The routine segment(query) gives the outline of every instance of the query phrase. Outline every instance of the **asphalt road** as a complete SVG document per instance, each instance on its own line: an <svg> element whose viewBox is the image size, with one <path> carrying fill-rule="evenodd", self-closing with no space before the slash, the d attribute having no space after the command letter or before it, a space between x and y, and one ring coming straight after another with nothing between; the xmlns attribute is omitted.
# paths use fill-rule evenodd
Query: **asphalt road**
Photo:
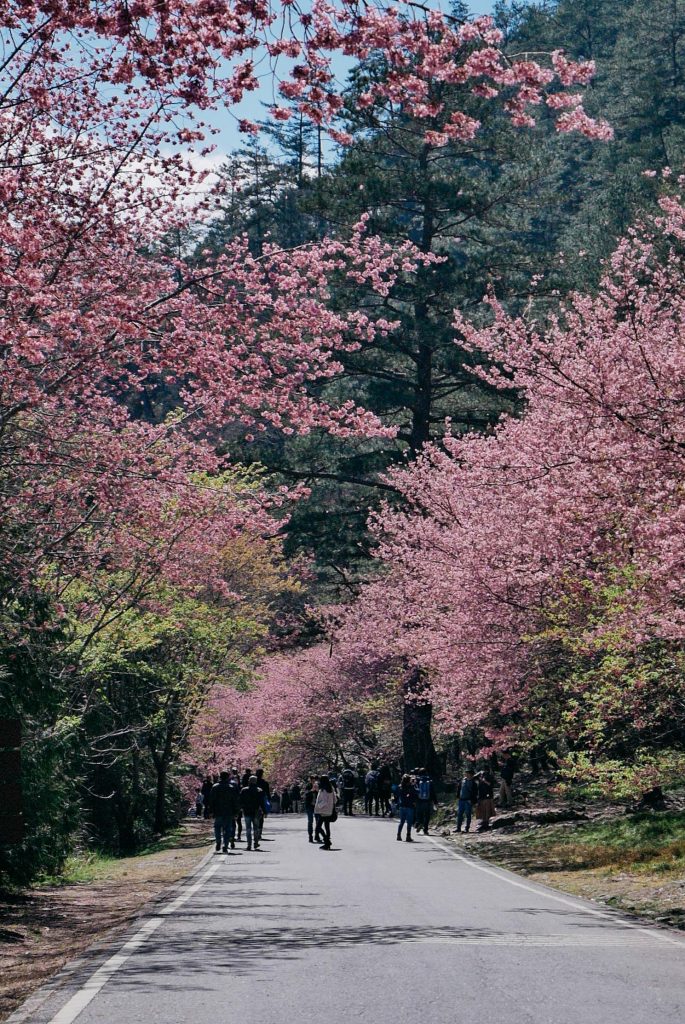
<svg viewBox="0 0 685 1024"><path fill-rule="evenodd" d="M422 836L412 845L396 842L393 824L380 820L340 819L333 827L334 848L330 853L308 844L303 816L271 818L261 851L213 857L178 895L138 923L105 962L92 961L31 1016L31 1024L136 1024L285 1024L346 1024L360 1020L372 1024L681 1024L685 1021L685 938L672 931L632 925L628 920L460 855Z"/></svg>

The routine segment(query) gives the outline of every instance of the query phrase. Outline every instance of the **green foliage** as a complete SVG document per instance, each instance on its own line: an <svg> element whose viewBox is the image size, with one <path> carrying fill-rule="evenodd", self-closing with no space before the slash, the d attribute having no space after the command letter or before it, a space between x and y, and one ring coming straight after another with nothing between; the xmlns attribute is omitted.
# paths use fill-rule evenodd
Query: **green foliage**
<svg viewBox="0 0 685 1024"><path fill-rule="evenodd" d="M24 843L0 848L0 883L23 884L40 875L58 876L77 847L85 857L103 851L116 855L136 851L176 825L184 809L180 783L184 770L180 760L196 715L216 683L246 686L272 625L279 617L297 613L302 601L302 586L283 559L277 542L247 535L234 540L223 550L221 570L226 586L226 596L191 596L159 581L138 592L104 570L85 581L77 578L61 585L59 606L51 599L52 579L30 605L5 604L0 645L0 668L4 673L0 702L0 715L20 718L23 727L22 778L26 828ZM228 481L237 493L253 490L262 471L247 469ZM118 604L111 601L111 594L124 595ZM227 482L215 479L207 485L222 486Z"/></svg>
<svg viewBox="0 0 685 1024"><path fill-rule="evenodd" d="M602 867L641 872L682 872L685 861L685 812L647 812L616 817L607 820L574 826L571 830L552 829L548 832L531 833L526 840L537 855L541 847L545 847L554 863L554 869L560 871Z"/></svg>

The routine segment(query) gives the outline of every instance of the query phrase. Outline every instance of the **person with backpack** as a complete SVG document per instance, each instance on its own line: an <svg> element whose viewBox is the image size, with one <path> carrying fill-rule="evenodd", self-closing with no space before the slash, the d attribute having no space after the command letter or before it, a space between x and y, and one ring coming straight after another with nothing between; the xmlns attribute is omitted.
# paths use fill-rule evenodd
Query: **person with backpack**
<svg viewBox="0 0 685 1024"><path fill-rule="evenodd" d="M466 771L460 785L457 813L457 832L461 832L463 820L466 820L465 831L469 832L471 823L472 811L473 806L477 799L478 786L473 769L469 767Z"/></svg>
<svg viewBox="0 0 685 1024"><path fill-rule="evenodd" d="M261 836L261 824L263 820L264 806L264 791L258 787L258 779L256 775L251 775L248 784L240 792L240 805L245 821L247 844L247 850L258 850Z"/></svg>
<svg viewBox="0 0 685 1024"><path fill-rule="evenodd" d="M418 794L417 790L409 774L404 774L399 787L398 795L399 815L399 824L397 832L397 841L402 841L402 829L406 824L406 842L413 842L411 835L411 831L414 820Z"/></svg>
<svg viewBox="0 0 685 1024"><path fill-rule="evenodd" d="M365 785L366 789L365 796L365 811L368 815L372 815L374 806L375 806L375 815L379 816L379 804L378 775L377 770L372 768L367 773L365 779Z"/></svg>
<svg viewBox="0 0 685 1024"><path fill-rule="evenodd" d="M235 817L238 806L238 795L236 789L231 785L229 771L221 771L218 783L213 786L209 798L210 809L214 817L215 849L217 853L221 850L226 854L230 843L231 849L235 849Z"/></svg>
<svg viewBox="0 0 685 1024"><path fill-rule="evenodd" d="M353 803L355 795L356 781L354 771L348 767L342 771L342 788L343 810L344 815L349 816L353 816Z"/></svg>
<svg viewBox="0 0 685 1024"><path fill-rule="evenodd" d="M416 808L416 829L417 833L422 830L427 837L430 821L431 811L437 807L437 797L433 781L429 776L425 768L419 769L419 775L417 783L417 792L418 796Z"/></svg>
<svg viewBox="0 0 685 1024"><path fill-rule="evenodd" d="M337 801L337 795L328 775L324 774L319 778L319 789L315 804L315 812L317 824L317 832L324 839L320 849L330 850L332 846L331 839L330 824L337 819L336 805Z"/></svg>

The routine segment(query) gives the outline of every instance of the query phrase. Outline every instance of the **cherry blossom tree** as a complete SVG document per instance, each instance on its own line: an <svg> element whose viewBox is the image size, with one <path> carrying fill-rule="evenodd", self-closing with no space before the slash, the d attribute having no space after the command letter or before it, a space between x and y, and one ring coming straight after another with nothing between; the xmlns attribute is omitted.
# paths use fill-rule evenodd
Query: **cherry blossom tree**
<svg viewBox="0 0 685 1024"><path fill-rule="evenodd" d="M385 665L361 666L332 654L330 648L322 645L299 652L271 655L261 663L251 684L242 693L229 686L216 686L195 725L187 758L199 775L233 764L245 767L263 764L278 785L288 784L311 773L357 764L360 759L396 760L400 752L402 690L399 675Z"/></svg>
<svg viewBox="0 0 685 1024"><path fill-rule="evenodd" d="M217 196L193 167L190 152L206 157L211 136L201 112L220 106L229 108L258 86L254 53L267 53L279 91L316 122L331 126L341 103L331 70L334 53L361 56L376 49L388 63L386 82L366 98L375 105L401 102L420 117L428 81L467 81L499 98L516 123L530 124L529 110L544 102L559 113L558 126L604 137L609 129L584 117L578 93L565 90L589 82L593 68L554 54L548 67L503 56L500 37L488 18L462 25L409 4L405 10L316 2L310 10L240 1L228 7L190 0L170 4L96 5L71 1L52 5L7 3L0 14L4 51L0 77L0 169L3 386L0 396L2 510L13 577L34 575L46 559L74 558L86 564L95 525L115 539L106 557L127 549L140 521L173 522L189 502L199 502L192 472L217 473L216 445L232 422L247 429L309 430L316 426L342 433L381 430L372 417L353 407L331 408L308 393L308 386L337 372L335 353L391 327L363 312L334 313L327 302L330 277L340 272L385 293L398 273L411 271L419 257L408 243L392 251L358 231L288 255L268 246L260 261L251 256L243 239L197 265L164 255L163 239L209 211ZM153 425L130 412L155 384L177 395L174 414ZM469 137L479 126L457 119L441 133ZM132 511L131 529L120 526ZM277 63L288 63L282 80Z"/></svg>
<svg viewBox="0 0 685 1024"><path fill-rule="evenodd" d="M410 2L397 8L318 0L302 9L290 2L183 0L90 3L83 0L9 0L0 7L0 370L0 620L14 670L9 711L23 714L27 699L19 662L35 682L30 699L41 702L46 678L32 670L75 674L73 685L55 688L54 704L38 713L34 736L49 740L62 715L72 723L89 703L77 666L30 647L60 633L63 602L77 618L82 650L129 609L146 609L167 587L179 601L227 602L237 595L221 569L225 544L247 533L261 535L275 531L287 495L241 479L230 462L230 441L236 432L325 430L373 436L384 428L361 408L323 403L316 386L337 372L336 354L393 330L372 308L336 310L330 300L332 284L342 274L382 295L426 258L407 243L392 249L365 235L363 224L346 236L284 254L268 244L258 260L240 238L220 253L196 256L168 245L210 216L221 196L202 168L213 153L209 111L229 115L244 96L257 89L263 56L274 90L340 141L334 120L342 102L332 66L337 53L355 59L376 51L388 65L385 82L365 98L381 121L390 104L426 121L426 146L472 136L479 125L457 114L446 125L427 103L431 81L471 83L523 127L543 108L562 130L606 139L609 128L586 117L579 96L594 70L557 54L536 61L507 57L489 18L462 25ZM50 622L34 608L46 599L60 623Z"/></svg>
<svg viewBox="0 0 685 1024"><path fill-rule="evenodd" d="M683 572L683 401L685 316L682 289L685 205L677 193L663 198L661 217L629 234L616 251L596 296L573 295L558 314L541 321L532 314L514 320L492 299L493 325L483 330L456 318L460 340L490 354L494 368L486 374L496 386L518 388L526 402L522 419L504 418L493 435L448 440L445 450L430 449L412 467L392 476L406 503L400 511L387 507L374 522L386 575L367 586L343 628L340 640L347 655L395 655L426 670L440 728L448 733L476 726L494 746L554 744L564 777L624 795L640 784L647 788L684 767L682 722Z"/></svg>

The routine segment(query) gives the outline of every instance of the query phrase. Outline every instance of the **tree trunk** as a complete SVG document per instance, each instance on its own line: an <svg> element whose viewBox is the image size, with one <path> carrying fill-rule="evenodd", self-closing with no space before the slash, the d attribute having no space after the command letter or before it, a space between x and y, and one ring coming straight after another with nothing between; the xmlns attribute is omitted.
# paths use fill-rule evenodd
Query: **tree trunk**
<svg viewBox="0 0 685 1024"><path fill-rule="evenodd" d="M166 826L166 788L167 766L163 759L156 766L156 772L157 776L156 781L155 808L155 832L160 834L164 833Z"/></svg>
<svg viewBox="0 0 685 1024"><path fill-rule="evenodd" d="M422 687L420 670L415 670L408 676L405 686L405 700L404 704L402 741L403 747L403 766L405 771L410 772L418 768L425 768L434 780L439 780L443 773L442 762L437 753L433 742L431 729L432 719L432 706L430 702L419 699Z"/></svg>

